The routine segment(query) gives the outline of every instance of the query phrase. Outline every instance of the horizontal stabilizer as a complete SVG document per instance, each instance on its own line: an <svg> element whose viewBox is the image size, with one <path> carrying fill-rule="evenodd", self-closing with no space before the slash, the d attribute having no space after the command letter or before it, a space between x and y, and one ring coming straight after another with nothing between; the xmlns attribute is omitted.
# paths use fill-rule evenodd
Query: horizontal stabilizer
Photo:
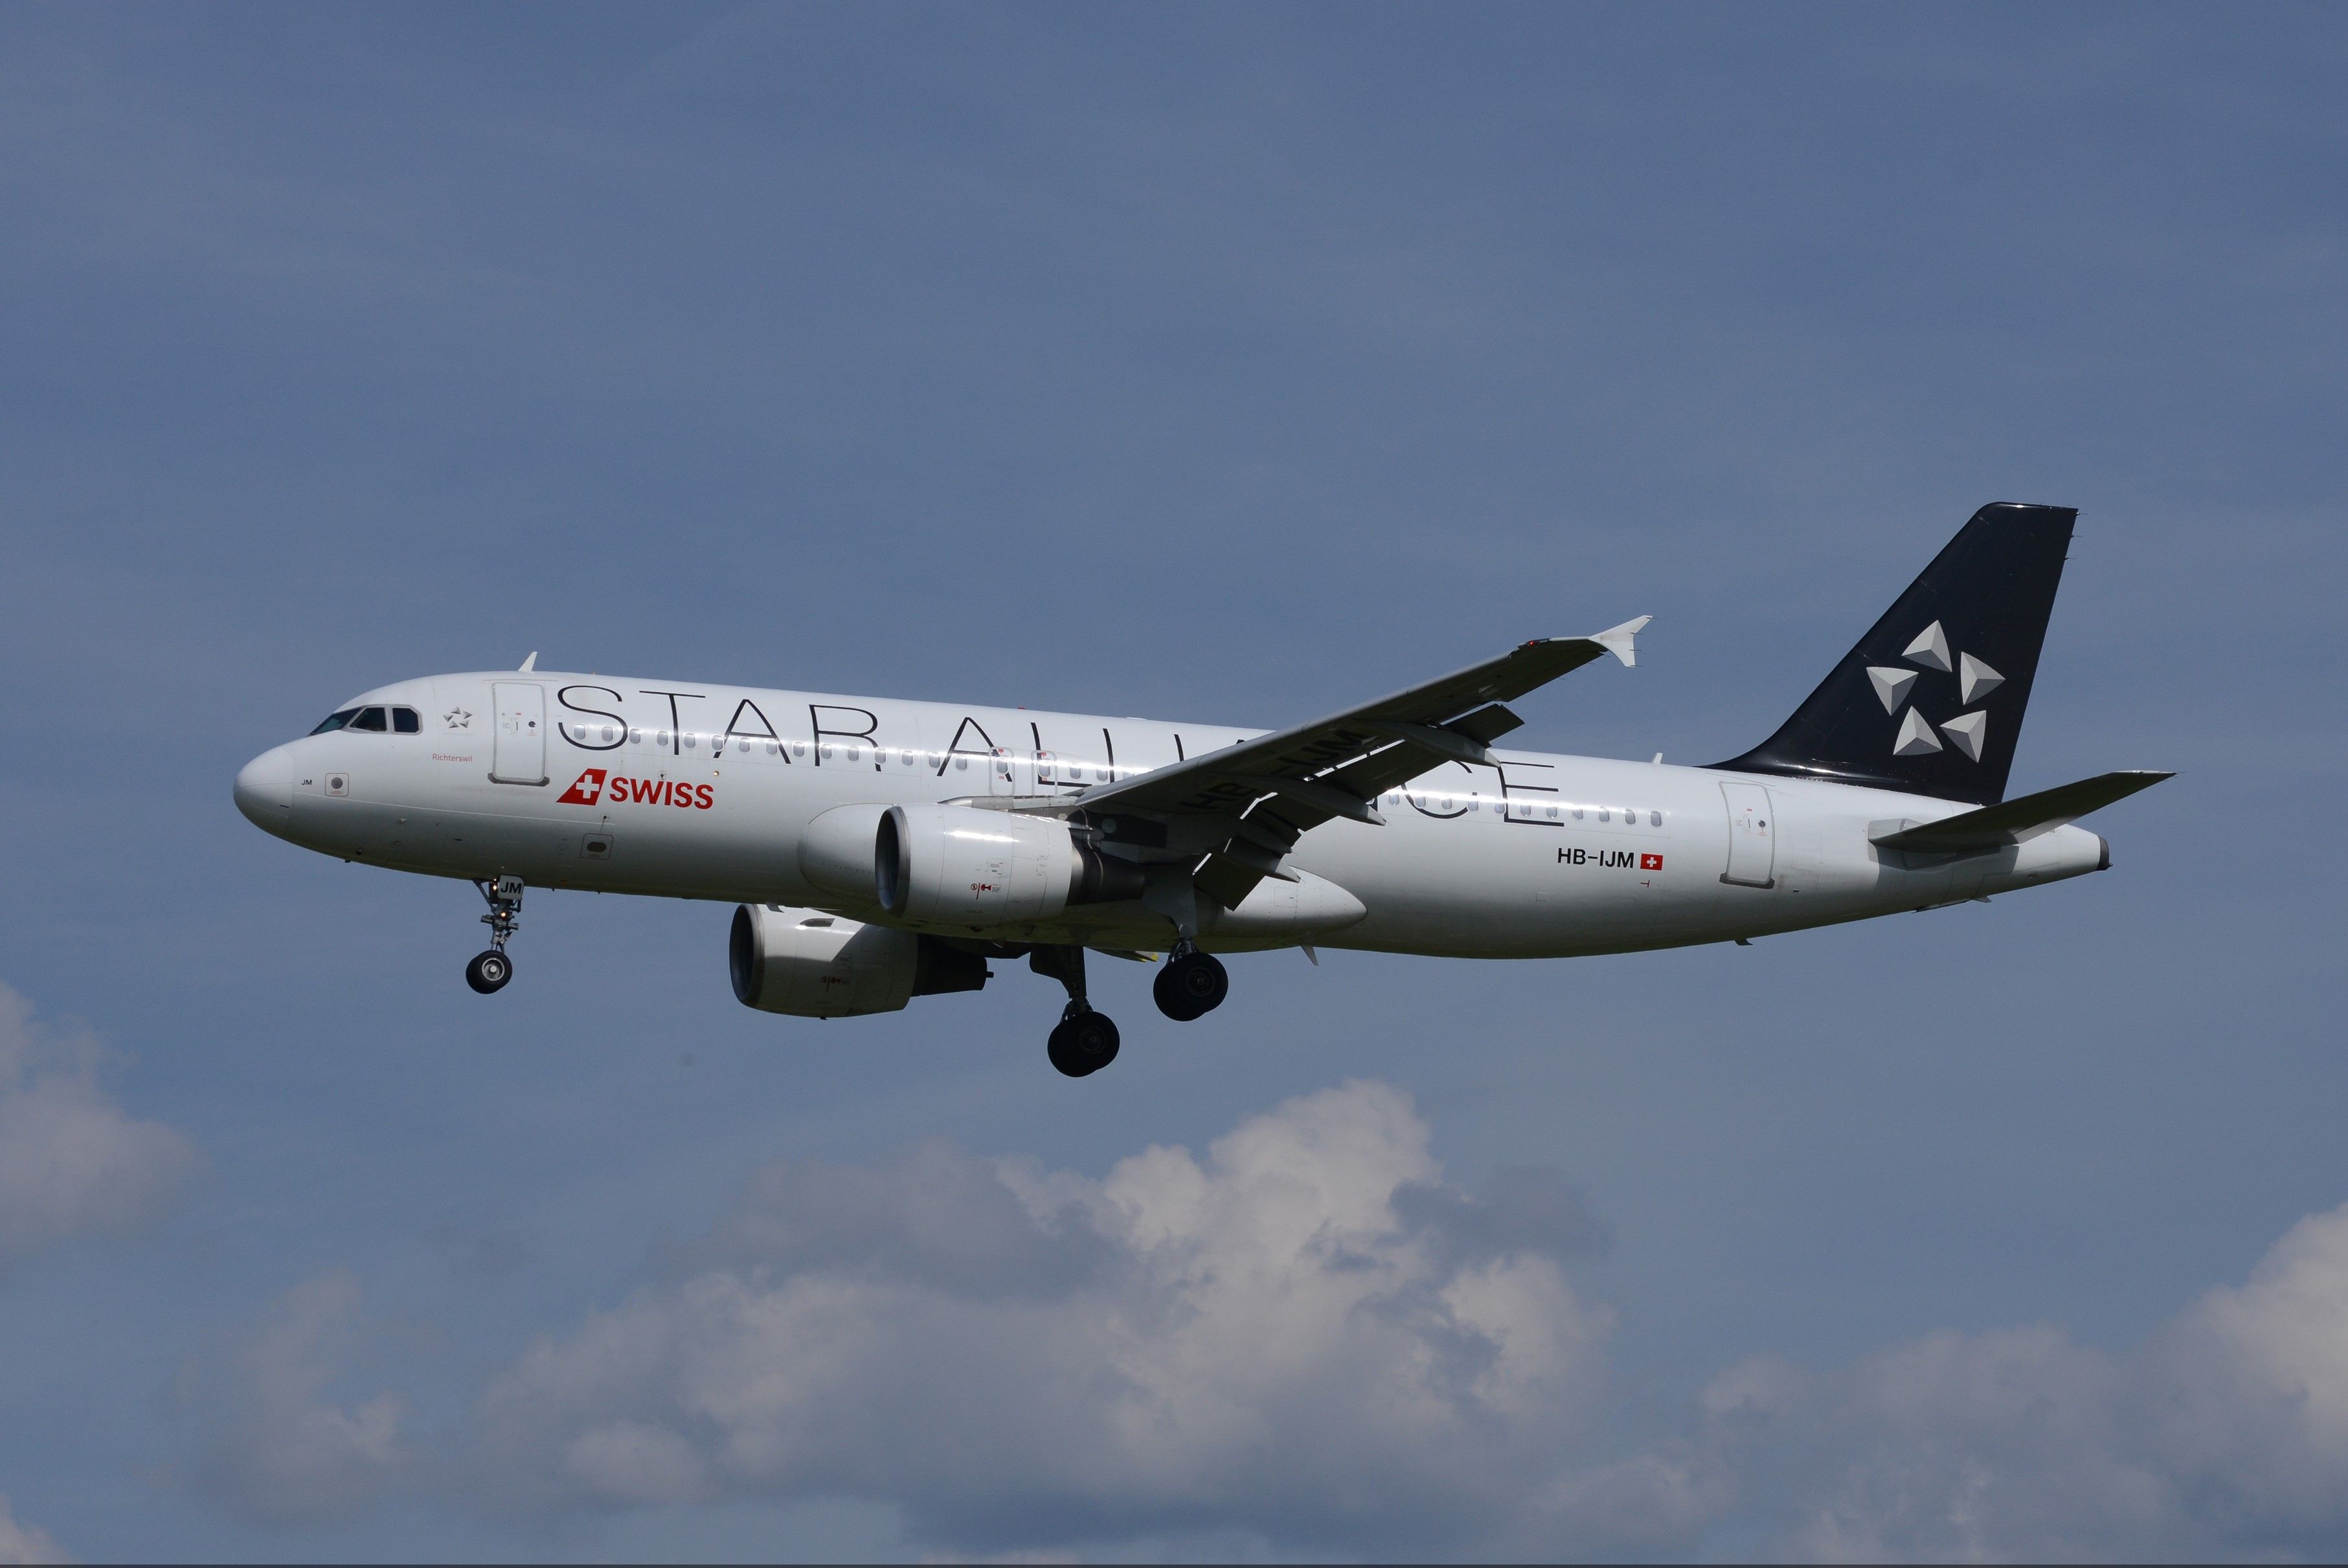
<svg viewBox="0 0 2348 1568"><path fill-rule="evenodd" d="M2125 771L2110 773L1921 825L1880 825L1886 831L1870 834L1870 841L1879 847L1904 852L1931 854L1977 853L2021 844L2175 775L2170 772Z"/></svg>

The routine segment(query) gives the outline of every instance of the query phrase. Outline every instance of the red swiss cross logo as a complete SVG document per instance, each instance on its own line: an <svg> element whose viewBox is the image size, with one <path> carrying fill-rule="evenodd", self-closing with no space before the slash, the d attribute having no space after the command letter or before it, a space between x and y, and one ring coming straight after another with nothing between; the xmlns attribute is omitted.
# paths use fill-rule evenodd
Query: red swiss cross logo
<svg viewBox="0 0 2348 1568"><path fill-rule="evenodd" d="M582 773L567 792L558 799L558 804L569 804L591 805L597 804L605 783L608 770L588 769Z"/></svg>
<svg viewBox="0 0 2348 1568"><path fill-rule="evenodd" d="M1663 865L1663 856L1659 854L1641 854L1639 866L1643 871L1660 871Z"/></svg>

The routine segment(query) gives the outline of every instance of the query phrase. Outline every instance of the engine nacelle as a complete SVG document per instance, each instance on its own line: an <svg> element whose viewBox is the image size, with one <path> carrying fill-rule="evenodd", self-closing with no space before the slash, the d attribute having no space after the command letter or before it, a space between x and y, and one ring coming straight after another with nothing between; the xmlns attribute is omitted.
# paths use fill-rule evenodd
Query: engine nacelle
<svg viewBox="0 0 2348 1568"><path fill-rule="evenodd" d="M878 900L890 914L925 924L945 923L983 927L1051 918L1066 907L1075 874L1075 846L1069 826L1063 821L1002 811L937 805L892 806L878 823L875 871Z"/></svg>
<svg viewBox="0 0 2348 1568"><path fill-rule="evenodd" d="M1077 838L1065 821L1029 815L948 805L892 805L878 823L875 856L875 891L881 907L893 916L925 924L965 925L975 927L1051 919L1069 906L1139 897L1144 881L1138 866L1107 857Z"/></svg>
<svg viewBox="0 0 2348 1568"><path fill-rule="evenodd" d="M988 976L983 958L925 936L854 921L816 910L769 905L745 905L736 909L729 944L729 968L735 995L746 1005L767 1011L818 1018L854 1016L902 1009L911 996L982 989Z"/></svg>

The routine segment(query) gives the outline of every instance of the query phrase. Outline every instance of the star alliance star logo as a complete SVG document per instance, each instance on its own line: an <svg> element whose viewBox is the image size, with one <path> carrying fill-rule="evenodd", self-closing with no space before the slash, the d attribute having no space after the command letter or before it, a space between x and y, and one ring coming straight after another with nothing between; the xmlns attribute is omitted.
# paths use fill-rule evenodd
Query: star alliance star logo
<svg viewBox="0 0 2348 1568"><path fill-rule="evenodd" d="M444 723L447 728L453 730L468 729L472 716L469 712L458 707L444 714Z"/></svg>
<svg viewBox="0 0 2348 1568"><path fill-rule="evenodd" d="M1985 746L1987 712L1975 709L1941 723L1937 729L1911 706L1903 715L1892 745L1895 757L1916 757L1943 751L1945 743L1969 760L1979 763ZM1970 653L1959 653L1952 665L1949 642L1938 620L1909 643L1901 657L1921 667L1959 676L1961 703L1969 706L2004 682L2004 676ZM1867 674L1888 714L1899 715L1918 677L1916 671L1894 667L1868 666Z"/></svg>

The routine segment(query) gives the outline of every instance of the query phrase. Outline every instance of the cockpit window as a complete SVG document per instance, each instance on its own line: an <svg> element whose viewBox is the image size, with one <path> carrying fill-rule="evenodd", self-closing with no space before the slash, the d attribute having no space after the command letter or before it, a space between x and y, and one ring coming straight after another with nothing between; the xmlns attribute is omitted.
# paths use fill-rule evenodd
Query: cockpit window
<svg viewBox="0 0 2348 1568"><path fill-rule="evenodd" d="M411 708L398 707L392 710L395 731L399 733L412 734L420 733L420 722L418 713Z"/></svg>
<svg viewBox="0 0 2348 1568"><path fill-rule="evenodd" d="M376 706L370 706L360 711L357 715L350 720L346 727L352 730L381 733L389 729L386 708Z"/></svg>
<svg viewBox="0 0 2348 1568"><path fill-rule="evenodd" d="M319 723L311 733L314 735L344 728L361 712L357 707L335 712Z"/></svg>

